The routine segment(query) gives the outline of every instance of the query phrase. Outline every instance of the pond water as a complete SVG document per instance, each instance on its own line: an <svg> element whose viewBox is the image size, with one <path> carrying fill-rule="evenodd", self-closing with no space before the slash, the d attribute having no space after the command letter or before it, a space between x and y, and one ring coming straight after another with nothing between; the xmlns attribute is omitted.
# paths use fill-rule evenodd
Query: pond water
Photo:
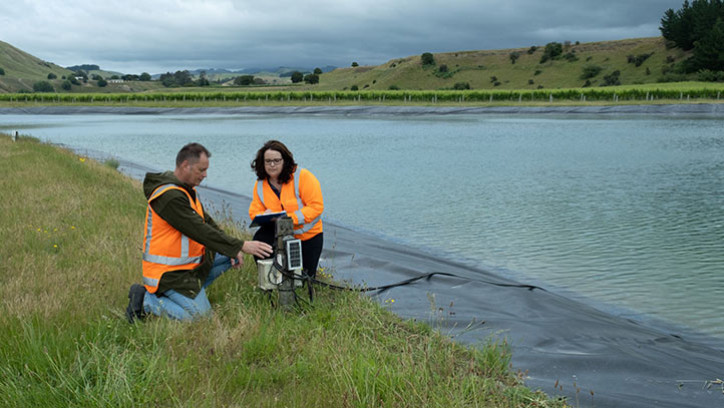
<svg viewBox="0 0 724 408"><path fill-rule="evenodd" d="M176 152L186 142L199 141L213 153L206 184L250 196L255 177L249 166L256 150L268 139L281 139L293 152L298 163L312 171L322 183L326 219L431 252L586 300L618 315L661 319L724 338L724 199L724 118L611 115L389 115L355 116L333 115L198 114L184 115L0 115L0 131L19 131L47 141L102 152L161 170L172 169Z"/></svg>

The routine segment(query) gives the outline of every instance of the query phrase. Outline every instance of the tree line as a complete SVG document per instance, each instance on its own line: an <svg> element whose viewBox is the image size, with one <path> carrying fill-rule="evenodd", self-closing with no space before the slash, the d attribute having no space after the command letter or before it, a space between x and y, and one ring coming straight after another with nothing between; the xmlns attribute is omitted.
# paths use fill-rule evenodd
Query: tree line
<svg viewBox="0 0 724 408"><path fill-rule="evenodd" d="M681 9L675 11L671 9L666 10L661 21L660 31L670 46L677 47L687 51L691 50L693 55L681 63L678 69L684 73L689 73L703 70L718 71L724 71L724 2L720 0L694 0L690 3L685 0Z"/></svg>

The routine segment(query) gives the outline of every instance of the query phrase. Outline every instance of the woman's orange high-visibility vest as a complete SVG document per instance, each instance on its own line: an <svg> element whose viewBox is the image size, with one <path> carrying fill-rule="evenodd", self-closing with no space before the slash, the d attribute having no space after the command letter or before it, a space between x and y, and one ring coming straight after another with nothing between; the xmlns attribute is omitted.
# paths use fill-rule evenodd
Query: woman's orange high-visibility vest
<svg viewBox="0 0 724 408"><path fill-rule="evenodd" d="M194 200L184 188L173 184L164 184L155 189L148 200L145 227L143 262L143 284L150 293L156 293L162 275L166 272L180 270L191 270L200 265L205 253L205 247L201 244L192 240L173 227L156 213L151 206L152 201L170 190L180 190L188 196L191 208L204 219L203 209L198 197Z"/></svg>
<svg viewBox="0 0 724 408"><path fill-rule="evenodd" d="M282 185L280 197L273 192L268 180L257 180L255 185L252 202L249 209L249 214L251 219L268 209L274 212L286 211L293 221L295 237L302 240L310 239L323 231L322 214L324 206L320 183L309 170L297 168L294 173L294 177Z"/></svg>

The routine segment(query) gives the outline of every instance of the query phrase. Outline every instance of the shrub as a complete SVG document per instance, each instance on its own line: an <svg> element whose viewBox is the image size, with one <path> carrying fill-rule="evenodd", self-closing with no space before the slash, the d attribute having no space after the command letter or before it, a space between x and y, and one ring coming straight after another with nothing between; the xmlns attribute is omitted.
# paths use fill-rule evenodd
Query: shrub
<svg viewBox="0 0 724 408"><path fill-rule="evenodd" d="M600 86L609 86L620 85L620 72L621 71L617 70L609 74L604 76L603 78L603 82Z"/></svg>
<svg viewBox="0 0 724 408"><path fill-rule="evenodd" d="M533 85L534 84L534 80L533 79L529 79L528 82L529 85Z"/></svg>
<svg viewBox="0 0 724 408"><path fill-rule="evenodd" d="M585 80L586 79L592 78L598 75L603 69L602 67L595 65L588 65L583 67L583 70L581 75L580 78L581 79Z"/></svg>
<svg viewBox="0 0 724 408"><path fill-rule="evenodd" d="M52 79L56 79L57 77L57 75L53 73L49 73L47 76L47 79L52 80Z"/></svg>
<svg viewBox="0 0 724 408"><path fill-rule="evenodd" d="M637 67L638 67L647 59L652 55L653 55L653 51L652 53L635 55L628 55L627 57L627 61L628 63L632 63Z"/></svg>
<svg viewBox="0 0 724 408"><path fill-rule="evenodd" d="M576 56L574 51L567 53L562 57L565 59L569 62L574 62L578 60L578 57Z"/></svg>
<svg viewBox="0 0 724 408"><path fill-rule="evenodd" d="M101 78L97 81L97 85L100 87L104 87L107 86L108 82L105 79Z"/></svg>
<svg viewBox="0 0 724 408"><path fill-rule="evenodd" d="M252 75L241 75L243 76L236 77L233 82L235 85L244 86L252 85L254 82L254 76ZM295 82L293 77L292 81Z"/></svg>
<svg viewBox="0 0 724 408"><path fill-rule="evenodd" d="M400 87L396 85L393 84L388 87L389 90L400 90Z"/></svg>
<svg viewBox="0 0 724 408"><path fill-rule="evenodd" d="M453 88L453 89L458 90L460 90L471 89L469 83L467 82L458 82L457 84L456 82Z"/></svg>
<svg viewBox="0 0 724 408"><path fill-rule="evenodd" d="M446 64L442 64L438 67L438 71L442 73L448 72L448 68Z"/></svg>
<svg viewBox="0 0 724 408"><path fill-rule="evenodd" d="M5 75L5 71L4 69L0 67L0 75Z"/></svg>
<svg viewBox="0 0 724 408"><path fill-rule="evenodd" d="M294 71L291 75L291 79L292 83L298 83L302 81L304 77L302 73L298 71Z"/></svg>
<svg viewBox="0 0 724 408"><path fill-rule="evenodd" d="M309 74L304 77L304 82L308 83L309 84L318 84L319 82L319 75L315 74L311 73L313 74Z"/></svg>
<svg viewBox="0 0 724 408"><path fill-rule="evenodd" d="M428 65L434 65L435 63L434 57L432 53L426 52L421 55L421 58L423 66Z"/></svg>
<svg viewBox="0 0 724 408"><path fill-rule="evenodd" d="M697 74L697 80L705 82L724 82L724 71L714 71L706 69L702 69Z"/></svg>
<svg viewBox="0 0 724 408"><path fill-rule="evenodd" d="M352 85L350 89L352 91L358 91L358 89L359 89L357 85Z"/></svg>
<svg viewBox="0 0 724 408"><path fill-rule="evenodd" d="M352 62L351 66L353 67L357 67L360 65L356 62Z"/></svg>
<svg viewBox="0 0 724 408"><path fill-rule="evenodd" d="M120 163L117 159L113 158L109 158L104 161L104 165L105 165L115 170L117 170L120 164Z"/></svg>
<svg viewBox="0 0 724 408"><path fill-rule="evenodd" d="M317 75L320 75L324 72L319 68L318 67L313 70L313 73Z"/></svg>
<svg viewBox="0 0 724 408"><path fill-rule="evenodd" d="M541 64L544 63L550 59L555 59L562 54L563 50L562 44L555 42L551 42L546 45L543 54L540 61Z"/></svg>
<svg viewBox="0 0 724 408"><path fill-rule="evenodd" d="M538 48L537 46L531 46L527 51L528 54L530 55L534 53Z"/></svg>
<svg viewBox="0 0 724 408"><path fill-rule="evenodd" d="M67 80L66 80L62 82L61 86L63 90L70 91L72 88L71 82Z"/></svg>
<svg viewBox="0 0 724 408"><path fill-rule="evenodd" d="M45 81L41 81L34 83L33 88L34 92L55 92L54 88L49 82Z"/></svg>

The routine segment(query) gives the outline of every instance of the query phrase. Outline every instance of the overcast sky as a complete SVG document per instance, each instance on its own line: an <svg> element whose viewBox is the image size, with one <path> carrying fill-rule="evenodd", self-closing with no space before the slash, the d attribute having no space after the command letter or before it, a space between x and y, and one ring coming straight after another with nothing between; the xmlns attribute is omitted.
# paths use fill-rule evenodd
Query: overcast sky
<svg viewBox="0 0 724 408"><path fill-rule="evenodd" d="M396 58L435 52L527 47L555 41L587 42L658 36L661 17L668 8L680 9L684 0L283 0L279 1L219 0L83 0L2 0L0 4L0 39L37 57L60 65L97 64L103 69L131 73L148 72L152 74L187 69L271 67L286 66L309 68L331 65L345 68L354 61L362 65L377 65Z"/></svg>

